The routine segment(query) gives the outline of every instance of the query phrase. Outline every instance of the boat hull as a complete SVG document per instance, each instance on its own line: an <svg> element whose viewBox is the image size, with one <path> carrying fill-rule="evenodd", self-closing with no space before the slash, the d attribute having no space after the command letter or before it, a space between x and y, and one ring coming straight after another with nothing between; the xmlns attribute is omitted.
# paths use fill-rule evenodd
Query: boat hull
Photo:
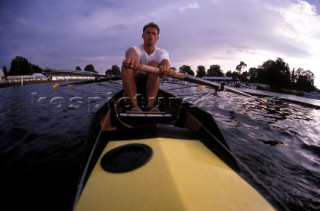
<svg viewBox="0 0 320 211"><path fill-rule="evenodd" d="M136 126L124 124L120 118L120 110L115 105L110 107L102 107L93 119L94 131L90 137L96 138L94 146L90 146L90 154L85 160L89 160L84 170L84 174L80 183L78 195L74 208L78 211L87 210L220 210L274 210L273 206L251 185L241 177L241 169L236 160L230 152L226 143L211 115L189 105L176 105L174 110L172 124L153 123ZM142 149L135 146L142 146L147 147ZM111 165L113 170L107 167ZM136 165L139 161L140 165Z"/></svg>
<svg viewBox="0 0 320 211"><path fill-rule="evenodd" d="M159 137L157 138L151 138L134 140L110 141L101 155L82 193L76 210L136 210L273 210L269 203L254 189L218 157L214 154L198 140L189 140L166 138ZM118 173L111 173L104 170L101 166L101 158L108 152L117 147L126 145L131 143L148 145L152 149L153 153L152 158L144 165L130 172Z"/></svg>

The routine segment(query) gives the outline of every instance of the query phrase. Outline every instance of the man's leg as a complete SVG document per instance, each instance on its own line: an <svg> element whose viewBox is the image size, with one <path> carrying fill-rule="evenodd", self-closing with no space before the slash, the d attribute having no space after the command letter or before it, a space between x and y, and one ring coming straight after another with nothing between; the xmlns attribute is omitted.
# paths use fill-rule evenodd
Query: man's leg
<svg viewBox="0 0 320 211"><path fill-rule="evenodd" d="M157 96L159 88L160 82L160 78L158 74L150 73L148 73L146 86L147 102L147 108L151 108L154 106ZM160 65L155 61L150 61L148 64L150 66L157 67Z"/></svg>
<svg viewBox="0 0 320 211"><path fill-rule="evenodd" d="M136 83L137 75L136 70L132 69L126 68L122 66L122 77L123 87L127 98L128 96L132 107L136 107L138 106L137 97L137 88Z"/></svg>

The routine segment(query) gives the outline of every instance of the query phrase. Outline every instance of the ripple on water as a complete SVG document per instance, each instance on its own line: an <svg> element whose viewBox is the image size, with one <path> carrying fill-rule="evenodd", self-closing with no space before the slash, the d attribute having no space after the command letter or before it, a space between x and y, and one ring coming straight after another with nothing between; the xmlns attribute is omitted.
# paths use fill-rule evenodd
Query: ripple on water
<svg viewBox="0 0 320 211"><path fill-rule="evenodd" d="M224 136L231 150L240 161L260 180L267 186L268 192L272 194L286 205L290 210L318 210L320 206L319 200L320 188L320 170L319 166L320 154L319 150L320 144L320 111L312 108L286 102L276 97L264 97L263 99L256 97L249 98L226 92L219 92L217 96L211 95L206 97L203 104L199 104L199 99L194 99L190 98L188 102L196 102L206 110L214 117ZM209 92L206 89L202 90L193 87L181 90L177 89L173 90L173 94L182 93L189 93L189 96L196 92Z"/></svg>
<svg viewBox="0 0 320 211"><path fill-rule="evenodd" d="M97 105L104 99L121 88L117 85L108 83L85 85L52 89L51 83L5 89L1 90L0 121L0 164L9 172L19 172L13 175L19 178L9 185L17 185L13 197L24 197L31 201L35 198L45 204L53 204L52 210L67 210L78 177L79 165L86 139L89 124ZM227 92L219 92L215 96L213 89L200 89L197 85L183 84L163 84L175 95L179 94L185 101L193 102L198 106L207 111L214 117L226 140L232 152L250 172L254 175L253 179L259 180L265 184L267 188L266 194L272 194L292 210L319 210L320 206L320 177L320 154L319 150L320 144L319 136L320 132L320 111L269 97L263 100L257 97L250 98ZM60 97L64 103L60 109L49 101L56 97ZM70 107L70 100L73 96L82 102ZM28 197L30 188L36 189L38 194ZM48 101L40 101L41 97L45 97Z"/></svg>

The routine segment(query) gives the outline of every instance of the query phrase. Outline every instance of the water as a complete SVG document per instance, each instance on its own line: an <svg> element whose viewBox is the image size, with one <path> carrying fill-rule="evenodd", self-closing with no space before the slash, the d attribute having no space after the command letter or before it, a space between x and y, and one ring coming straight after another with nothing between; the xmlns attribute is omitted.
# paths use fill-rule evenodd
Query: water
<svg viewBox="0 0 320 211"><path fill-rule="evenodd" d="M320 210L320 204L320 118L320 110L291 103L272 97L254 97L250 98L227 92L220 92L215 96L206 89L202 89L196 87L185 89L172 89L173 94L189 97L188 101L195 103L198 106L212 114L217 122L232 151L240 161L265 187L264 193L284 204L289 210ZM317 105L318 101L308 102ZM285 96L291 99L292 96Z"/></svg>
<svg viewBox="0 0 320 211"><path fill-rule="evenodd" d="M0 152L1 180L0 189L3 193L1 195L1 210L69 210L79 174L79 167L86 142L88 126L92 117L100 102L107 97L112 96L112 90L120 89L119 84L115 83L104 85L92 84L70 87L65 86L57 89L52 89L52 82L21 87L11 87L0 89Z"/></svg>
<svg viewBox="0 0 320 211"><path fill-rule="evenodd" d="M79 168L86 139L87 131L92 117L97 108L104 98L110 97L121 88L121 84L105 82L101 84L91 84L53 89L51 83L29 85L22 87L11 87L0 89L0 157L2 202L1 208L3 211L6 204L12 210L16 210L20 207L32 210L69 210L79 174ZM270 97L263 98L255 97L250 98L227 92L219 92L216 97L211 89L202 89L196 86L172 84L165 84L161 87L200 107L213 115L222 131L231 150L245 169L244 176L250 180L254 180L253 184L261 188L266 197L284 204L291 210L320 210L320 141L319 137L320 129L320 110L287 102Z"/></svg>

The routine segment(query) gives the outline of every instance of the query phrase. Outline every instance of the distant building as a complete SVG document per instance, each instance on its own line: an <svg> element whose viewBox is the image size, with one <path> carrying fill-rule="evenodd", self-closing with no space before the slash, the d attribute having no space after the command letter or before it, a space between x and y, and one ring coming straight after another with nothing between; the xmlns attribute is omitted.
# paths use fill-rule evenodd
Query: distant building
<svg viewBox="0 0 320 211"><path fill-rule="evenodd" d="M40 73L34 73L31 75L11 75L7 76L7 78L9 81L10 82L24 81L28 81L43 80L48 80L48 77Z"/></svg>
<svg viewBox="0 0 320 211"><path fill-rule="evenodd" d="M102 75L98 73L87 71L71 70L62 70L52 69L48 74L57 76L58 75L79 76L84 76L99 77L104 76L106 75Z"/></svg>
<svg viewBox="0 0 320 211"><path fill-rule="evenodd" d="M225 84L229 83L230 85L230 83L236 85L234 86L238 86L240 84L240 80L237 78L232 77L228 77L220 76L222 77L216 76L205 76L207 77L202 77L202 79L209 80L209 81L213 81L217 82L221 84Z"/></svg>
<svg viewBox="0 0 320 211"><path fill-rule="evenodd" d="M10 75L6 77L9 79L7 80L18 81L22 79L24 80L28 80L32 79L32 76L30 75Z"/></svg>

